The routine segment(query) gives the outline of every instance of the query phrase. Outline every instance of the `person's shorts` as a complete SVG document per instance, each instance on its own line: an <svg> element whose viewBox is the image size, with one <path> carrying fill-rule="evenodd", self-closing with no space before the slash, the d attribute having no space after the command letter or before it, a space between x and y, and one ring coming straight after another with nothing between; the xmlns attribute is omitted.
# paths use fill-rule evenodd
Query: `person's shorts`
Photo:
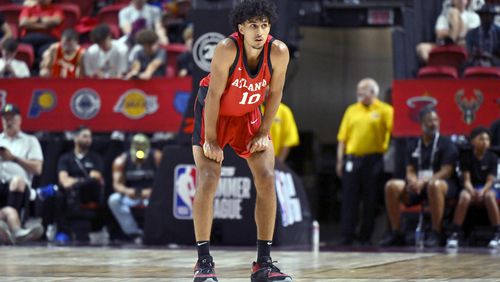
<svg viewBox="0 0 500 282"><path fill-rule="evenodd" d="M428 197L427 187L425 187L421 193L417 194L412 192L408 192L408 202L405 202L405 205L410 206L416 205L422 203L423 201L427 201ZM446 197L447 200L452 199L457 199L460 192L460 191L459 187L454 179L447 179L446 182L448 186L448 189Z"/></svg>
<svg viewBox="0 0 500 282"><path fill-rule="evenodd" d="M240 157L247 158L252 154L247 147L249 143L258 131L262 120L262 114L259 106L253 111L241 116L219 116L217 123L217 139L219 146L223 149L228 143ZM203 146L204 142L204 104L199 99L200 95L199 95L195 102L194 115L194 128L192 140L193 145ZM208 91L207 87L200 87L199 91Z"/></svg>

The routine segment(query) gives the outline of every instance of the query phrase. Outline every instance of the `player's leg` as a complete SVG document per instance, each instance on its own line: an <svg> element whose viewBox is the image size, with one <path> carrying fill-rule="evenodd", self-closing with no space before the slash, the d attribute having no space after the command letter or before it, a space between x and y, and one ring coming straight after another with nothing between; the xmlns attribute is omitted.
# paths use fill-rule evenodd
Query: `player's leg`
<svg viewBox="0 0 500 282"><path fill-rule="evenodd" d="M257 262L254 262L252 269L251 282L263 281L293 281L289 275L283 273L274 265L270 255L270 249L272 242L276 217L277 207L274 167L275 160L273 147L269 146L265 151L255 153L247 158L247 162L252 172L256 189L256 195L255 218L257 226L258 249Z"/></svg>
<svg viewBox="0 0 500 282"><path fill-rule="evenodd" d="M202 147L195 145L193 147L193 154L197 171L197 187L193 205L193 218L198 251L198 260L195 269L194 282L201 282L218 281L215 273L213 260L209 253L210 238L213 216L213 203L215 194L220 176L221 164L211 160L207 159L204 155Z"/></svg>

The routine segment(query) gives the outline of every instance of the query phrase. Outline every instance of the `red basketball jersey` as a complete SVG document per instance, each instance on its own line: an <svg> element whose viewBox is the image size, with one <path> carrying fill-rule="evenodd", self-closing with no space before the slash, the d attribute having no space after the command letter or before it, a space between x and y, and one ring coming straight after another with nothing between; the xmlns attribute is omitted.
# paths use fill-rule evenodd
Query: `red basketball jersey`
<svg viewBox="0 0 500 282"><path fill-rule="evenodd" d="M254 110L262 104L266 95L266 89L270 82L272 73L272 67L270 59L271 44L274 39L270 34L267 38L258 63L257 69L252 73L249 69L243 45L243 40L235 31L229 38L234 40L237 46L237 52L235 60L230 70L226 87L221 97L219 115L226 116L241 116ZM204 87L208 87L210 82L210 73L200 81L200 86Z"/></svg>
<svg viewBox="0 0 500 282"><path fill-rule="evenodd" d="M58 78L77 78L77 72L79 71L78 67L78 63L83 53L83 48L79 47L75 53L71 56L64 55L61 45L58 45L51 72L51 77Z"/></svg>

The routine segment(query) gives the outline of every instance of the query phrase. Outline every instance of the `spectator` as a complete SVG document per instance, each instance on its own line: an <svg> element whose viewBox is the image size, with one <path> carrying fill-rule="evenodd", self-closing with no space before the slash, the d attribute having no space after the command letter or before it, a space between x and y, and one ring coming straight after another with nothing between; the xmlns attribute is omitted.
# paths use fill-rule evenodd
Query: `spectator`
<svg viewBox="0 0 500 282"><path fill-rule="evenodd" d="M486 206L490 220L495 230L495 234L493 238L490 242L488 247L495 248L500 244L500 215L498 206L496 200L496 192L493 188L495 177L497 173L498 159L494 153L488 150L490 146L490 135L489 130L483 127L478 127L472 130L470 138L472 145L472 151L465 153L460 162L463 174L463 186L464 188L460 194L459 201L455 211L453 222L452 233L447 242L447 247L452 248L457 248L462 226L470 204L473 203L481 203Z"/></svg>
<svg viewBox="0 0 500 282"><path fill-rule="evenodd" d="M115 192L108 198L108 204L124 233L132 238L142 236L142 231L138 226L130 210L131 207L144 206L148 205L154 179L156 172L162 157L161 151L151 149L149 139L143 134L136 134L133 138L131 145L130 151L122 154L115 159L113 165L113 185Z"/></svg>
<svg viewBox="0 0 500 282"><path fill-rule="evenodd" d="M14 208L6 206L0 209L0 244L6 244L10 245L13 244L17 244L29 241L35 241L42 236L44 231L43 226L39 223L37 223L32 226L28 228L22 228L21 225L18 212Z"/></svg>
<svg viewBox="0 0 500 282"><path fill-rule="evenodd" d="M385 191L386 207L392 229L380 242L381 246L404 245L404 235L400 228L400 201L409 206L421 203L427 199L431 208L432 230L424 243L426 247L434 247L440 245L442 241L441 228L446 198L453 198L457 196L458 188L455 182L454 171L458 153L454 145L449 138L439 135L439 118L437 112L431 108L424 108L419 115L422 129L422 135L418 140L417 144L412 145L407 153L409 163L406 168L406 181L402 179L392 179L386 184Z"/></svg>
<svg viewBox="0 0 500 282"><path fill-rule="evenodd" d="M480 23L480 17L473 11L468 9L469 0L451 0L451 6L450 6L450 1L443 1L443 9L437 20L435 25L436 39L437 44L433 43L421 43L417 45L417 55L423 62L427 63L431 51L436 45L454 44L465 45L465 38L467 31L479 27Z"/></svg>
<svg viewBox="0 0 500 282"><path fill-rule="evenodd" d="M161 23L161 10L157 7L146 3L146 0L131 0L131 4L119 11L119 26L122 31L126 36L130 35L135 21L142 19L146 22L145 28L148 29L154 30L158 36L160 44L169 44L165 29Z"/></svg>
<svg viewBox="0 0 500 282"><path fill-rule="evenodd" d="M89 77L102 78L120 78L127 72L127 47L124 45L112 39L110 30L108 26L103 24L96 27L91 33L91 40L95 43L89 47L84 56L84 63L85 75Z"/></svg>
<svg viewBox="0 0 500 282"><path fill-rule="evenodd" d="M103 187L103 175L102 177L103 166L101 158L96 154L90 150L92 142L92 131L88 128L83 126L76 129L74 140L74 150L61 156L58 162L58 177L60 186L63 189L58 189L56 203L56 216L57 232L55 240L59 242L65 242L69 240L70 229L67 222L67 217L68 213L79 210L82 205L93 204L100 204Z"/></svg>
<svg viewBox="0 0 500 282"><path fill-rule="evenodd" d="M44 54L40 69L40 75L45 77L60 78L79 78L83 72L82 67L83 69L82 58L84 53L84 49L78 45L78 34L72 29L67 29L63 32L60 43L54 43Z"/></svg>
<svg viewBox="0 0 500 282"><path fill-rule="evenodd" d="M154 31L150 30L141 30L136 37L136 42L142 46L142 47L135 55L130 72L126 75L125 79L137 78L145 80L149 80L153 77L164 77L166 70L166 51L159 47L158 37Z"/></svg>
<svg viewBox="0 0 500 282"><path fill-rule="evenodd" d="M470 60L468 64L470 65L483 66L500 66L500 26L494 25L494 17L496 12L494 6L486 4L478 11L481 21L481 26L471 30L467 33L466 40L466 45Z"/></svg>
<svg viewBox="0 0 500 282"><path fill-rule="evenodd" d="M279 107L272 123L270 133L273 144L275 155L280 161L284 163L289 154L291 148L295 146L299 145L299 137L296 123L291 110L289 107L282 103L280 103Z"/></svg>
<svg viewBox="0 0 500 282"><path fill-rule="evenodd" d="M19 17L19 25L21 28L21 42L32 45L35 51L35 55L39 62L43 53L49 46L57 41L61 34L62 24L64 19L62 10L58 7L52 4L52 0L38 0L38 4L31 7L28 6L24 7Z"/></svg>
<svg viewBox="0 0 500 282"><path fill-rule="evenodd" d="M361 244L370 244L371 236L373 230L378 186L382 187L383 167L383 155L388 147L393 124L393 107L378 100L379 87L375 80L367 78L359 82L357 88L357 96L358 102L348 107L342 120L338 134L338 141L336 171L338 176L342 178L342 200L341 217L342 239L339 245L351 245L354 241L360 203L363 202L363 220L358 239Z"/></svg>
<svg viewBox="0 0 500 282"><path fill-rule="evenodd" d="M18 107L13 104L6 104L1 111L3 131L0 135L0 207L9 206L14 208L20 213L25 197L25 193L28 193L31 186L32 180L34 175L40 175L42 171L43 157L40 144L34 136L26 134L21 131L21 127L22 119Z"/></svg>
<svg viewBox="0 0 500 282"><path fill-rule="evenodd" d="M0 46L2 46L5 41L13 36L12 31L9 25L5 20L4 16L0 12Z"/></svg>
<svg viewBox="0 0 500 282"><path fill-rule="evenodd" d="M30 76L30 72L28 67L25 62L15 59L17 53L18 43L14 39L10 38L3 42L1 51L2 55L0 59L0 78L21 78Z"/></svg>
<svg viewBox="0 0 500 282"><path fill-rule="evenodd" d="M177 59L178 77L184 77L192 74L193 66L194 68L194 63L192 55L193 35L193 25L191 24L183 31L183 37L184 43L187 49L188 50L178 55Z"/></svg>
<svg viewBox="0 0 500 282"><path fill-rule="evenodd" d="M492 148L499 150L500 150L500 117L491 124L490 130L491 136L491 144ZM499 106L500 104L500 98L496 101Z"/></svg>

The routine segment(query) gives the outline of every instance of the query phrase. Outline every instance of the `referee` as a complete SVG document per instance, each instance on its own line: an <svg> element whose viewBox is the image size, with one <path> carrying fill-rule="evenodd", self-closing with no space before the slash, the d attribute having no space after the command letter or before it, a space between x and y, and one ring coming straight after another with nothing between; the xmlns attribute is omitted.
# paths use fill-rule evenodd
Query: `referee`
<svg viewBox="0 0 500 282"><path fill-rule="evenodd" d="M375 210L378 188L383 186L383 153L387 150L393 124L393 109L390 105L378 100L379 87L376 81L370 78L364 78L357 84L357 98L358 102L349 106L344 114L337 137L338 141L336 169L337 174L342 180L341 237L340 245L352 245L356 236L355 231L357 224L359 205L363 202L363 215L361 228L357 238L361 245L369 245L374 225Z"/></svg>

